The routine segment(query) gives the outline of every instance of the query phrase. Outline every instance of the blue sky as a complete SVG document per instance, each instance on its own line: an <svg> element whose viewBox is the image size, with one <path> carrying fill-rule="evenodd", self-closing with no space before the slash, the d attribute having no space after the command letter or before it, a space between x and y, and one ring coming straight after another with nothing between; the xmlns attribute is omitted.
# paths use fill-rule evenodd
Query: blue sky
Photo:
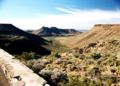
<svg viewBox="0 0 120 86"><path fill-rule="evenodd" d="M119 14L120 16L120 10L119 12L120 6L120 0L0 0L0 23L11 23L21 28L22 29L37 29L41 27L42 26L54 26L62 28L71 28L82 29L86 29L96 23L120 23L119 19L120 19Z"/></svg>

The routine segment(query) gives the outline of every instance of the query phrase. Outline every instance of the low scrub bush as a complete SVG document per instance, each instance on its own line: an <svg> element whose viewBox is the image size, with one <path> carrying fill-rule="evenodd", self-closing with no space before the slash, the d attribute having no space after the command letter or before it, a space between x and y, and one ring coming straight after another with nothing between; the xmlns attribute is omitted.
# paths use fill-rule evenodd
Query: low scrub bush
<svg viewBox="0 0 120 86"><path fill-rule="evenodd" d="M101 54L99 53L93 53L92 52L91 57L96 60L100 58L101 58Z"/></svg>

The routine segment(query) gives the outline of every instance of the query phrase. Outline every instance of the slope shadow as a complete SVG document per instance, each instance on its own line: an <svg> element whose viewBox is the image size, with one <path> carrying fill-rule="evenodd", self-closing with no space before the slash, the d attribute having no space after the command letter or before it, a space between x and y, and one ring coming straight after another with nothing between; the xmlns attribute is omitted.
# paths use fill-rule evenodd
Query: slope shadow
<svg viewBox="0 0 120 86"><path fill-rule="evenodd" d="M34 52L41 55L47 55L51 53L50 50L49 50L46 48L42 46L47 46L49 42L46 40L36 35L30 34L23 31L11 24L0 24L0 47L8 52L12 54L21 54L23 52Z"/></svg>

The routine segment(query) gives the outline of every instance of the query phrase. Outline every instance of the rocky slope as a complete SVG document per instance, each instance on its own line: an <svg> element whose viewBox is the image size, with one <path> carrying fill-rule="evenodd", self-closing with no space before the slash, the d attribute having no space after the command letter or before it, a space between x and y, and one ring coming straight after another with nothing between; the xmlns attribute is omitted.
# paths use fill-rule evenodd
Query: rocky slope
<svg viewBox="0 0 120 86"><path fill-rule="evenodd" d="M45 83L47 83L44 79L40 77L27 67L23 64L17 60L15 60L13 56L12 56L6 52L4 50L0 49L0 86L42 86L46 84L48 86L50 86Z"/></svg>
<svg viewBox="0 0 120 86"><path fill-rule="evenodd" d="M78 48L70 50L64 53L52 53L51 55L44 57L41 58L35 61L32 66L33 70L35 71L42 76L48 81L50 81L56 85L52 85L54 86L120 86L120 40L102 40L100 41L88 44L86 47L82 48Z"/></svg>
<svg viewBox="0 0 120 86"><path fill-rule="evenodd" d="M64 40L65 41L60 40L60 42L72 48L79 47L83 47L87 45L89 43L95 42L100 40L113 39L119 39L120 37L120 24L96 24L90 31L82 33L82 34L76 36L70 37L69 38Z"/></svg>
<svg viewBox="0 0 120 86"><path fill-rule="evenodd" d="M50 27L42 27L41 29L35 30L31 33L36 34L42 36L57 36L68 35L72 35L76 33L80 33L76 30L72 29L61 29L54 27L48 28Z"/></svg>

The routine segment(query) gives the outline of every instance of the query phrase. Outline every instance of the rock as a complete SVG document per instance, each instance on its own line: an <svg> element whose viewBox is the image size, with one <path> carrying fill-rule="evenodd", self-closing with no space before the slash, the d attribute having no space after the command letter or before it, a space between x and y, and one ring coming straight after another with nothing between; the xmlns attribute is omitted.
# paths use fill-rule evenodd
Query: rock
<svg viewBox="0 0 120 86"><path fill-rule="evenodd" d="M15 83L14 82L13 86L25 86L25 82L21 81L19 81Z"/></svg>
<svg viewBox="0 0 120 86"><path fill-rule="evenodd" d="M10 84L8 80L5 76L4 73L4 69L3 71L1 64L0 66L0 86L10 86Z"/></svg>
<svg viewBox="0 0 120 86"><path fill-rule="evenodd" d="M52 63L57 64L61 64L63 62L62 59L63 58L59 58L57 59Z"/></svg>
<svg viewBox="0 0 120 86"><path fill-rule="evenodd" d="M65 72L58 69L54 69L53 72L54 72L51 76L52 81L54 81L56 83L60 81L67 81L68 78L66 73Z"/></svg>
<svg viewBox="0 0 120 86"><path fill-rule="evenodd" d="M37 72L37 73L45 67L45 64L41 63L35 63L32 68L33 68L34 71Z"/></svg>
<svg viewBox="0 0 120 86"><path fill-rule="evenodd" d="M51 86L49 84L45 84L42 86Z"/></svg>
<svg viewBox="0 0 120 86"><path fill-rule="evenodd" d="M50 79L52 74L54 73L50 70L44 69L40 71L39 74L46 78L49 78Z"/></svg>

